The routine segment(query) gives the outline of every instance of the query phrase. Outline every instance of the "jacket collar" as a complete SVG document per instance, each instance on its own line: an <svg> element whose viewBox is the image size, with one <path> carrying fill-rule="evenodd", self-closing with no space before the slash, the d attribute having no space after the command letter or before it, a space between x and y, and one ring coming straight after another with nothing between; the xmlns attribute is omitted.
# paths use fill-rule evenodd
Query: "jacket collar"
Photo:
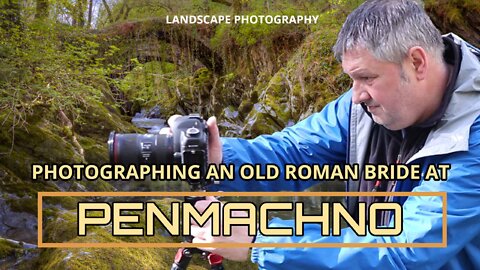
<svg viewBox="0 0 480 270"><path fill-rule="evenodd" d="M445 154L460 151L467 151L468 147L470 132L470 128L476 119L480 114L480 63L477 57L470 51L469 44L454 34L447 35L452 38L455 43L459 45L462 53L462 59L453 94L443 116L438 123L432 130L427 139L423 148L409 159L409 162L422 157Z"/></svg>

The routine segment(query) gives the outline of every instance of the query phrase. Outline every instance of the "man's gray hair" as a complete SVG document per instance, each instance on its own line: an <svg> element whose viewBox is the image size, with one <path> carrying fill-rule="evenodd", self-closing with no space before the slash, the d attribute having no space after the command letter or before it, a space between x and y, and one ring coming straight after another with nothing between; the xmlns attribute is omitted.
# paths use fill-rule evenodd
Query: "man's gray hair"
<svg viewBox="0 0 480 270"><path fill-rule="evenodd" d="M364 48L371 52L377 59L400 64L406 56L409 49L414 46L420 46L433 55L438 59L442 59L443 49L444 48L440 31L434 25L422 7L412 0L372 0L366 2L361 5L348 16L339 34L335 45L333 49L336 58L341 61L344 53L349 50L359 48Z"/></svg>

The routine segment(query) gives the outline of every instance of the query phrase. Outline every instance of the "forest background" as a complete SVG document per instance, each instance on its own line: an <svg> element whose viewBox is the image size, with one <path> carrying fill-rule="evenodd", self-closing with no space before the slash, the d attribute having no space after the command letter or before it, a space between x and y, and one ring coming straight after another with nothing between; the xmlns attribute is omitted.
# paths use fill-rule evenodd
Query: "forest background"
<svg viewBox="0 0 480 270"><path fill-rule="evenodd" d="M37 191L149 191L181 190L185 187L156 183L121 183L102 181L31 181L31 165L35 163L64 164L80 163L101 164L108 162L106 142L110 131L127 132L145 132L131 124L132 116L141 111L157 108L156 114L163 118L176 114L199 113L204 116L217 115L222 135L248 138L281 130L318 111L327 103L349 88L351 84L330 51L347 14L363 1L355 0L108 0L0 0L0 238L0 269L169 269L176 249L98 249L90 248L68 249L37 249ZM179 241L160 234L152 238L113 238L107 228L95 228L88 237L78 238L76 234L76 208L79 198L60 197L44 201L43 207L44 241L57 242ZM480 2L473 0L425 0L422 4L443 33L454 32L478 47L480 43ZM279 25L257 24L217 24L174 25L165 23L165 15L319 15L318 24ZM226 262L228 269L256 269L252 263ZM195 258L191 269L205 269L205 263ZM341 189L341 184L320 187L324 191ZM174 199L168 198L157 202L164 206Z"/></svg>

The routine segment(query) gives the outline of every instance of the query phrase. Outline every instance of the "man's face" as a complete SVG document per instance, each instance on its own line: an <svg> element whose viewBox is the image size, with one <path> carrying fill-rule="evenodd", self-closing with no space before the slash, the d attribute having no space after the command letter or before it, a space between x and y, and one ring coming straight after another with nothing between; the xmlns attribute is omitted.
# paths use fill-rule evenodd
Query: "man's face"
<svg viewBox="0 0 480 270"><path fill-rule="evenodd" d="M343 55L342 63L343 71L353 79L353 94L352 101L356 104L364 103L371 114L374 121L392 130L397 130L405 128L414 124L421 120L422 110L422 102L419 89L416 89L415 78L411 73L409 69L402 68L405 64L401 66L397 64L376 59L370 52L365 49L357 49L348 51Z"/></svg>

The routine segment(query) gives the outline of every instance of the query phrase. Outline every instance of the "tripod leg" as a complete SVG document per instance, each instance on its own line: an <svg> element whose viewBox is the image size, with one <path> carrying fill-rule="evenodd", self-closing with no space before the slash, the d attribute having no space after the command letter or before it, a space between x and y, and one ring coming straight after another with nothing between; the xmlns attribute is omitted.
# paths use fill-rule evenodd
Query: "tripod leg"
<svg viewBox="0 0 480 270"><path fill-rule="evenodd" d="M208 260L211 270L224 270L223 263L223 257L219 255L208 252L195 248L180 248L177 252L174 262L172 265L171 270L186 270L194 254L197 253L202 255L202 258L206 258ZM196 201L205 199L205 197L190 197L186 196L184 201L193 204L195 204ZM191 243L194 237L190 236L185 236L184 239L187 242Z"/></svg>
<svg viewBox="0 0 480 270"><path fill-rule="evenodd" d="M217 254L210 253L207 255L207 259L210 265L210 269L213 270L224 270L223 264L223 257Z"/></svg>
<svg viewBox="0 0 480 270"><path fill-rule="evenodd" d="M175 257L174 262L172 265L171 270L186 270L190 261L191 260L193 255L188 248L179 248Z"/></svg>

